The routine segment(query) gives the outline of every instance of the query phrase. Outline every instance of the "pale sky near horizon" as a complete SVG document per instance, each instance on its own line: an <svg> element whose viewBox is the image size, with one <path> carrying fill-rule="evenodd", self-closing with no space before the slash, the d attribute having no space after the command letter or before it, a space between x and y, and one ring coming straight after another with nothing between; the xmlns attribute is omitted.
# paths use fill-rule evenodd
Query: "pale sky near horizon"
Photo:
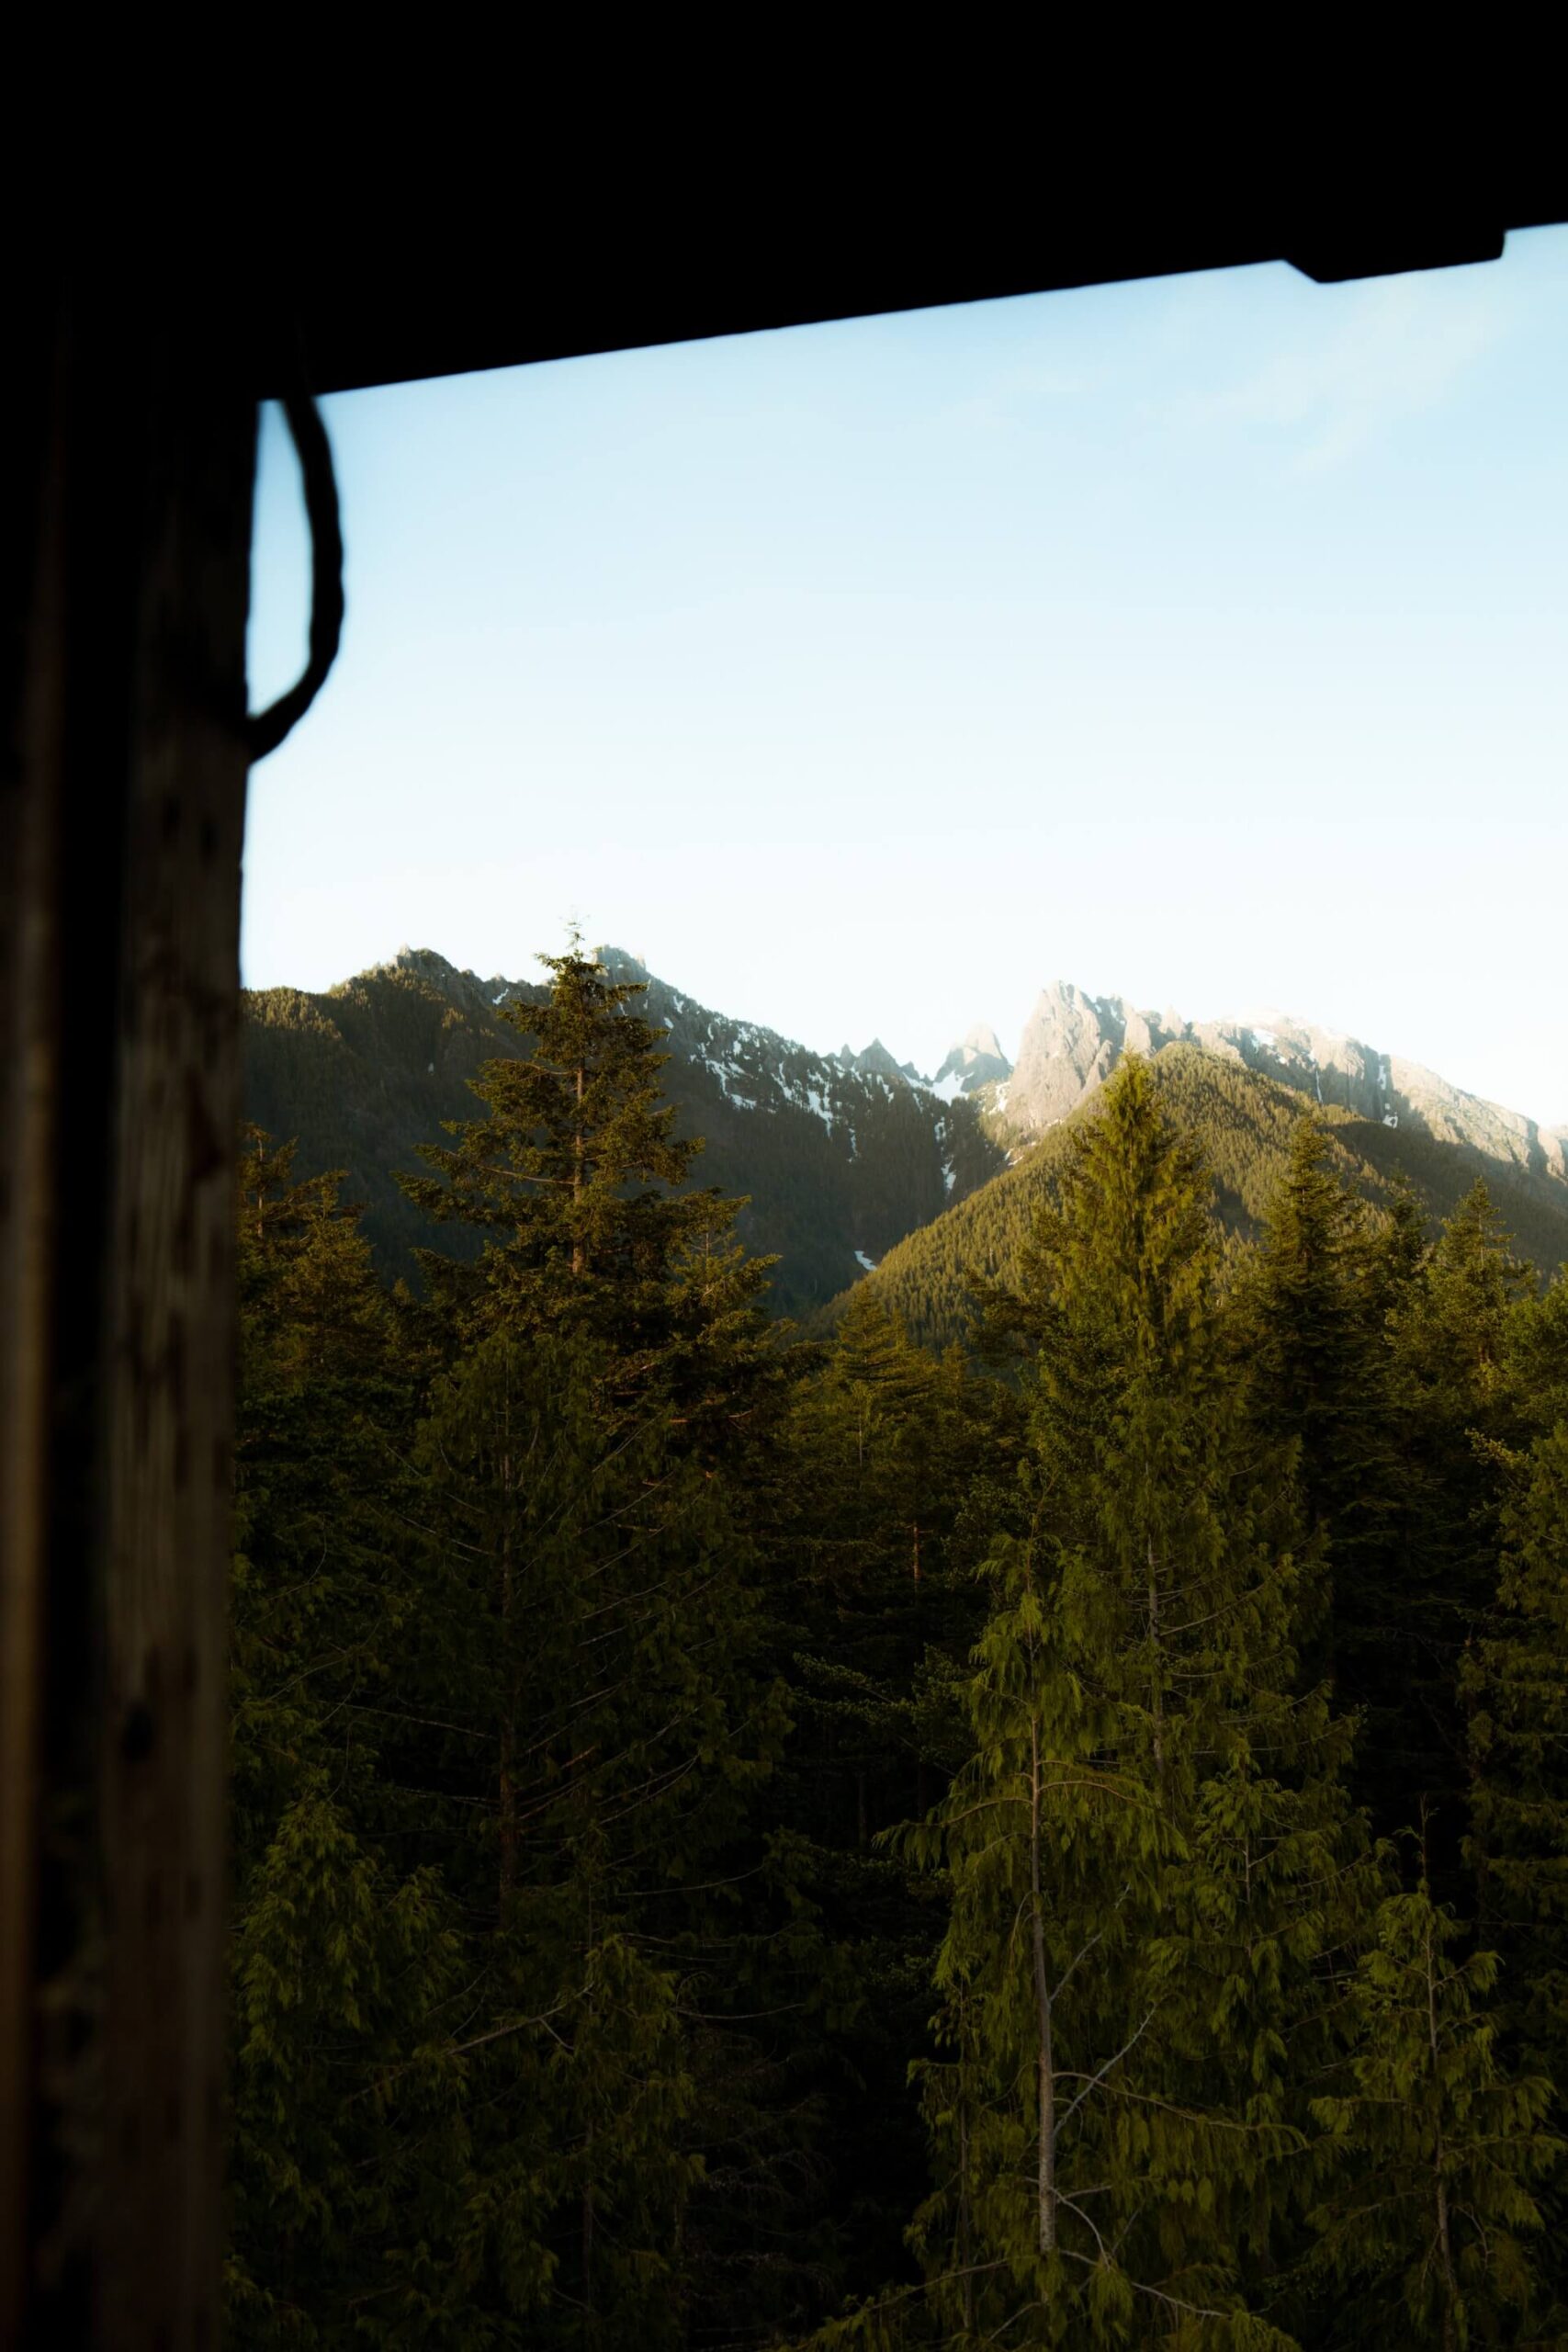
<svg viewBox="0 0 1568 2352"><path fill-rule="evenodd" d="M1514 234L1500 264L1320 288L1281 265L783 331L337 396L325 403L344 502L349 610L340 664L312 713L252 779L242 958L246 983L321 989L412 943L486 973L529 978L572 919L705 1002L826 1048L874 1035L928 1070L973 1020L990 1021L1010 1053L1040 986L1056 977L1198 1019L1275 1005L1356 1035L1551 1125L1568 1115L1568 228ZM251 648L254 706L287 684L302 659L307 561L293 461L273 413L264 423Z"/></svg>

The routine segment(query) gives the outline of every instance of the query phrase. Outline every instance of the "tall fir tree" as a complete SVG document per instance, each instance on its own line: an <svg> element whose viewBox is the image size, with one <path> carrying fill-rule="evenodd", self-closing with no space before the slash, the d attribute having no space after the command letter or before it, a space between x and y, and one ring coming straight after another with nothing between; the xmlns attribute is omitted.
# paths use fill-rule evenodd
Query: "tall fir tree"
<svg viewBox="0 0 1568 2352"><path fill-rule="evenodd" d="M1373 1940L1361 1960L1353 2003L1359 2039L1348 2088L1315 2099L1314 2111L1347 2159L1335 2177L1335 2195L1318 2210L1319 2336L1327 2348L1403 2343L1462 2352L1472 2346L1557 2343L1530 2325L1539 2290L1532 2258L1542 2219L1535 2189L1558 2163L1562 2149L1545 2127L1550 2086L1540 2076L1515 2074L1499 2061L1490 2005L1498 1962L1489 1951L1453 1957L1460 1931L1451 1916L1434 1903L1424 1879L1416 1892L1388 1895L1378 1912Z"/></svg>
<svg viewBox="0 0 1568 2352"><path fill-rule="evenodd" d="M1553 2085L1550 2120L1556 2132L1568 2134L1568 1419L1563 1419L1518 1464L1503 1522L1505 1548L1497 1602L1484 1635L1466 1656L1463 1686L1468 1706L1472 1767L1470 1862L1475 1873L1482 1933L1502 1958L1496 2008L1508 2055ZM1545 2267L1559 2324L1568 2336L1568 2182L1560 2167L1543 2194L1551 2225Z"/></svg>
<svg viewBox="0 0 1568 2352"><path fill-rule="evenodd" d="M1529 2059L1568 2088L1568 1427L1567 1420L1533 1446L1504 1518L1505 1550L1496 1611L1465 1662L1473 1774L1472 1855L1480 1877L1483 1932L1498 1941L1508 1966L1504 1999L1512 2028Z"/></svg>
<svg viewBox="0 0 1568 2352"><path fill-rule="evenodd" d="M1306 2141L1305 2081L1334 2047L1332 1962L1353 1937L1374 1881L1339 1781L1346 1742L1320 1691L1298 1689L1294 1635L1303 1582L1289 1455L1261 1446L1238 1404L1214 1295L1215 1243L1199 1157L1160 1113L1145 1065L1130 1057L1111 1085L1033 1238L1026 1312L1042 1342L1031 1384L1030 1532L998 1541L990 1566L996 1606L976 1650L969 1697L974 1754L944 1802L908 1842L947 1871L953 1908L938 1966L944 2060L927 2073L927 2100L939 2185L915 2226L946 2341L983 2341L993 2332L1038 2344L1285 2345L1267 2310L1289 2249L1293 2169Z"/></svg>
<svg viewBox="0 0 1568 2352"><path fill-rule="evenodd" d="M770 1514L771 1599L795 1733L771 1801L797 1843L798 1862L840 1961L843 1984L817 2057L830 2162L824 2184L840 2233L837 2292L863 2293L908 2267L902 2234L925 2178L924 2137L907 2065L923 2033L941 1909L930 1879L879 1846L878 1832L933 1803L964 1754L960 1672L981 1620L973 1576L976 1489L1016 1451L1018 1410L1010 1392L974 1375L957 1349L939 1361L915 1346L868 1290L854 1294L830 1343L797 1386L778 1457Z"/></svg>
<svg viewBox="0 0 1568 2352"><path fill-rule="evenodd" d="M1391 1582L1398 1632L1388 1679L1399 1692L1400 1741L1390 1741L1383 1769L1402 1795L1406 1826L1424 1818L1428 1872L1436 1898L1466 1915L1473 1910L1473 1891L1461 1859L1467 1827L1469 1768L1461 1669L1467 1647L1483 1633L1495 1599L1509 1464L1529 1443L1536 1411L1517 1376L1513 1337L1537 1290L1535 1272L1516 1257L1483 1182L1478 1182L1446 1224L1389 1328L1404 1448L1406 1496Z"/></svg>
<svg viewBox="0 0 1568 2352"><path fill-rule="evenodd" d="M434 1384L412 1457L442 1634L421 1664L428 1732L417 1758L424 1788L446 1800L442 1842L468 1857L460 1882L493 2084L474 2152L469 2211L494 2203L494 2244L483 2260L497 2324L526 2324L541 2344L677 2343L703 2299L724 2301L717 2271L754 2251L703 2201L707 2177L732 2165L737 2132L787 2162L789 2132L761 2105L736 2113L737 2009L758 2006L753 1976L784 1905L753 1792L775 1767L787 1717L767 1664L743 1466L759 1459L784 1386L779 1350L759 1310L766 1270L733 1247L734 1204L687 1186L696 1147L678 1139L660 1087L660 1035L636 1012L636 995L574 944L552 959L549 999L514 1015L529 1044L520 1058L488 1064L474 1083L484 1112L425 1154L436 1175L405 1181L428 1213L481 1236L478 1262L425 1259L430 1287L458 1345ZM757 1891L750 1913L737 1917L721 1890L739 1877ZM523 2212L527 2256L498 2256ZM761 2082L777 2069L754 2045L743 2060Z"/></svg>
<svg viewBox="0 0 1568 2352"><path fill-rule="evenodd" d="M333 2346L359 2329L373 2339L391 2281L426 2220L410 2177L438 2143L449 2157L449 2088L439 2056L459 1977L460 1936L440 1870L409 1863L386 1839L385 1745L399 1706L420 1607L415 1579L399 1536L398 1494L413 1405L392 1306L376 1280L355 1211L339 1204L335 1177L294 1181L291 1151L249 1130L242 1149L238 1245L241 1355L232 1613L231 2244L226 2270L229 2335L242 2347ZM376 2089L386 2076L400 2075L408 2095L395 2124Z"/></svg>
<svg viewBox="0 0 1568 2352"><path fill-rule="evenodd" d="M1310 1632L1311 1656L1333 1679L1337 1704L1361 1721L1353 1786L1383 1835L1408 1825L1418 1792L1404 1764L1422 1740L1407 1721L1411 1702L1401 1666L1408 1629L1399 1568L1409 1557L1405 1417L1388 1339L1388 1317L1407 1304L1426 1251L1418 1212L1408 1193L1396 1194L1393 1214L1381 1229L1332 1170L1328 1134L1318 1118L1303 1115L1293 1131L1289 1161L1271 1203L1258 1249L1237 1282L1234 1317L1238 1355L1260 1428L1295 1449L1297 1480L1307 1526L1322 1550L1322 1613Z"/></svg>
<svg viewBox="0 0 1568 2352"><path fill-rule="evenodd" d="M620 1385L653 1378L712 1442L723 1439L705 1420L716 1414L734 1431L748 1373L767 1384L774 1354L758 1309L771 1261L749 1258L733 1242L739 1203L689 1184L701 1141L677 1136L675 1108L663 1098L661 1034L635 1010L643 984L615 981L575 938L562 955L540 958L552 978L545 1002L504 1007L502 1015L526 1041L518 1057L488 1061L471 1082L485 1115L446 1125L453 1143L420 1148L434 1175L401 1175L401 1188L434 1222L461 1226L482 1239L477 1265L423 1251L420 1264L453 1332L560 1329L610 1349Z"/></svg>
<svg viewBox="0 0 1568 2352"><path fill-rule="evenodd" d="M718 1484L680 1443L667 1401L619 1402L600 1347L555 1330L490 1333L437 1383L412 1454L433 1596L432 1639L418 1670L420 1847L440 1853L470 1928L466 1946L474 2042L486 2045L466 2162L462 2275L465 2301L550 2344L680 2343L689 2284L679 2255L684 2214L703 2172L694 2133L695 2071L681 1952L682 1881L698 1881L744 1827L747 1789L768 1770L782 1726L749 1671L745 1542Z"/></svg>

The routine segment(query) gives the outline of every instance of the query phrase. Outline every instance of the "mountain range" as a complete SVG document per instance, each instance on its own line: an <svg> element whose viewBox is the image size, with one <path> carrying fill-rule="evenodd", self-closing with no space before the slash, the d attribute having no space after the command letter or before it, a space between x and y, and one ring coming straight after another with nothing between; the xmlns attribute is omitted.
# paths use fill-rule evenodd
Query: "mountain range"
<svg viewBox="0 0 1568 2352"><path fill-rule="evenodd" d="M1429 1069L1347 1035L1272 1010L1243 1020L1185 1021L1179 1012L1140 1011L1117 996L1095 997L1059 980L1043 989L1025 1025L1015 1066L987 1070L984 1081L965 1089L1001 1121L1014 1144L1034 1142L1106 1078L1124 1051L1154 1056L1172 1043L1191 1046L1295 1090L1316 1102L1443 1141L1463 1144L1521 1171L1568 1182L1568 1129L1551 1129L1454 1086Z"/></svg>
<svg viewBox="0 0 1568 2352"><path fill-rule="evenodd" d="M615 977L644 985L643 1015L668 1030L667 1091L677 1106L679 1131L706 1139L693 1181L747 1197L738 1231L753 1252L778 1257L770 1295L777 1311L796 1316L822 1305L875 1264L901 1238L976 1189L1006 1165L1006 1147L988 1133L977 1101L924 1085L877 1040L861 1051L820 1054L766 1028L715 1012L649 973L637 959L608 946L597 952ZM385 1271L411 1274L415 1247L435 1238L395 1183L395 1170L418 1170L415 1145L441 1138L441 1122L478 1114L468 1080L487 1058L518 1055L525 1041L502 1011L542 999L542 984L460 970L434 951L403 948L392 960L319 994L281 988L245 993L246 1115L277 1139L297 1139L299 1173L343 1169ZM458 1247L447 1227L440 1246Z"/></svg>
<svg viewBox="0 0 1568 2352"><path fill-rule="evenodd" d="M747 1198L739 1230L750 1250L777 1258L771 1295L777 1312L810 1317L868 1276L922 1338L944 1340L962 1330L965 1264L1004 1272L1072 1121L1089 1113L1096 1091L1125 1051L1147 1054L1179 1111L1201 1134L1216 1173L1219 1213L1233 1232L1253 1232L1303 1106L1320 1105L1347 1179L1374 1200L1401 1174L1414 1183L1432 1216L1446 1214L1479 1173L1487 1178L1522 1250L1546 1272L1568 1258L1568 1136L1462 1091L1421 1066L1282 1013L1195 1023L1055 982L1040 994L1011 1061L988 1025L973 1025L928 1079L877 1040L827 1054L698 1003L620 949L597 951L612 975L644 986L643 1013L668 1032L667 1085L682 1131L707 1140L694 1180ZM468 1081L485 1059L518 1054L524 1040L502 1010L541 1001L543 984L462 971L433 950L404 948L392 959L319 994L280 988L245 994L246 1115L279 1140L295 1139L299 1173L342 1168L385 1272L412 1273L418 1244L434 1238L396 1184L394 1170L419 1167L414 1147L478 1109Z"/></svg>

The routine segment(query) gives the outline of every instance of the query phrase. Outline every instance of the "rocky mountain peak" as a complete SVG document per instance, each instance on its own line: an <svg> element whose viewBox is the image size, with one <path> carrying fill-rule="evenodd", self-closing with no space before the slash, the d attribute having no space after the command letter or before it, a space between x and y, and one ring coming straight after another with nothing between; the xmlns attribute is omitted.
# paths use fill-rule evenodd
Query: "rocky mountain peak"
<svg viewBox="0 0 1568 2352"><path fill-rule="evenodd" d="M1066 1115L1109 1075L1126 1051L1153 1056L1170 1044L1190 1044L1284 1084L1309 1100L1393 1128L1407 1124L1440 1141L1460 1143L1535 1172L1568 1178L1568 1152L1562 1135L1456 1088L1431 1071L1343 1034L1274 1010L1241 1021L1231 1018L1192 1023L1168 1008L1160 1014L1140 1010L1118 996L1093 997L1072 983L1057 980L1043 989L1025 1029L1011 1082L990 1098L1018 1144L1033 1140Z"/></svg>
<svg viewBox="0 0 1568 2352"><path fill-rule="evenodd" d="M593 959L615 979L647 983L652 977L645 961L640 956L610 944L597 944L591 951Z"/></svg>
<svg viewBox="0 0 1568 2352"><path fill-rule="evenodd" d="M668 1030L675 1052L722 1071L724 1087L737 1103L767 1098L773 1065L790 1064L789 1099L827 1102L834 1085L871 1080L875 1087L910 1083L950 1103L964 1095L998 1118L1008 1148L1015 1152L1038 1139L1108 1077L1125 1051L1155 1056L1168 1044L1193 1045L1292 1089L1306 1099L1393 1128L1406 1125L1437 1140L1464 1145L1504 1163L1568 1182L1568 1129L1551 1129L1454 1086L1429 1069L1280 1009L1194 1023L1172 1009L1149 1012L1115 995L1095 996L1069 980L1054 979L1042 989L1024 1029L1016 1067L1009 1062L990 1024L976 1022L947 1055L933 1080L895 1057L878 1036L860 1053L846 1044L836 1056L818 1057L757 1026L716 1015L661 981L636 956L607 944L593 951L614 977L644 985L643 1014ZM406 944L349 988L384 973L405 976L468 1014L490 1015L507 1003L537 1001L544 979L517 980L460 969L436 951Z"/></svg>
<svg viewBox="0 0 1568 2352"><path fill-rule="evenodd" d="M976 1094L982 1087L1001 1082L1011 1075L1012 1064L1003 1053L994 1029L987 1023L976 1023L949 1050L931 1082L935 1091L949 1101L958 1094Z"/></svg>
<svg viewBox="0 0 1568 2352"><path fill-rule="evenodd" d="M838 1058L843 1066L863 1075L874 1075L902 1082L917 1081L919 1076L911 1063L899 1064L878 1036L858 1054L846 1044L840 1050Z"/></svg>
<svg viewBox="0 0 1568 2352"><path fill-rule="evenodd" d="M1024 1030L1008 1096L1010 1119L1029 1133L1041 1133L1067 1114L1088 1091L1106 1079L1129 1041L1129 1008L1120 997L1093 997L1072 983L1055 979L1043 989ZM1146 1017L1138 1016L1140 1029L1146 1028ZM1147 1049L1145 1038L1136 1041Z"/></svg>
<svg viewBox="0 0 1568 2352"><path fill-rule="evenodd" d="M427 948L419 948L405 943L400 946L387 964L368 967L372 973L386 970L406 970L437 980L457 977L457 968L437 951Z"/></svg>

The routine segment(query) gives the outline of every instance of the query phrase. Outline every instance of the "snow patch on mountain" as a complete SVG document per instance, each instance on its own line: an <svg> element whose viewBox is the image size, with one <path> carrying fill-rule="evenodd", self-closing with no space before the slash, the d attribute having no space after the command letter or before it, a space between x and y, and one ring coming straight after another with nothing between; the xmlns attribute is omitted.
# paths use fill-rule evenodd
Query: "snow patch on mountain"
<svg viewBox="0 0 1568 2352"><path fill-rule="evenodd" d="M979 1093L984 1087L1008 1080L1013 1068L1002 1051L994 1030L987 1023L976 1023L949 1049L930 1087L945 1102Z"/></svg>

